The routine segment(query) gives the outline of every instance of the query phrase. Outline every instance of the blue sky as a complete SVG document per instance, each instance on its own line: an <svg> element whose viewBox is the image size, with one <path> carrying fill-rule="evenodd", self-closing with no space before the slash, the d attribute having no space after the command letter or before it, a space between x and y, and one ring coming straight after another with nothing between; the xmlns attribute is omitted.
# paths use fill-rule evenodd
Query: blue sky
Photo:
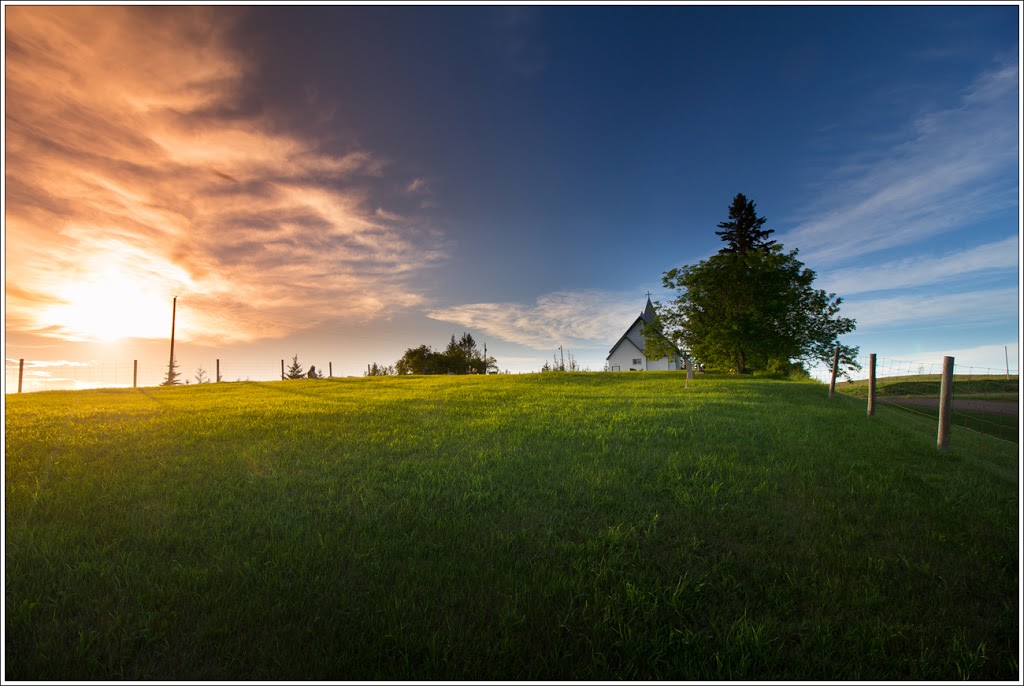
<svg viewBox="0 0 1024 686"><path fill-rule="evenodd" d="M133 358L155 384L166 365L171 297L179 296L177 357L185 376L220 357L227 378L274 378L281 357L357 375L371 362L393 363L409 346L441 345L468 330L506 370L535 371L562 346L590 369L600 370L609 349L644 306L646 292L663 301L662 272L709 257L721 246L715 231L736 192L750 197L784 246L794 249L859 326L844 342L881 356L930 363L949 353L971 366L1002 368L1005 344L1017 369L1020 299L1020 6L686 6L600 6L87 8L5 7L5 358L32 360L39 375L56 362L88 364L123 381ZM99 383L82 366L38 379Z"/></svg>

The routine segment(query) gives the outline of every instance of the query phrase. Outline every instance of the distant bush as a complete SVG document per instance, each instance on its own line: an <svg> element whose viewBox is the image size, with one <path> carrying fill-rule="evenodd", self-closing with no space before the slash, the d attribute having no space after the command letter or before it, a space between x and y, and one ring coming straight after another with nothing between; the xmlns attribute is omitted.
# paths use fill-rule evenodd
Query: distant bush
<svg viewBox="0 0 1024 686"><path fill-rule="evenodd" d="M753 376L760 378L769 378L796 381L804 381L810 379L810 374L805 368L802 362L798 361L782 360L772 360L766 366L764 370L754 371Z"/></svg>

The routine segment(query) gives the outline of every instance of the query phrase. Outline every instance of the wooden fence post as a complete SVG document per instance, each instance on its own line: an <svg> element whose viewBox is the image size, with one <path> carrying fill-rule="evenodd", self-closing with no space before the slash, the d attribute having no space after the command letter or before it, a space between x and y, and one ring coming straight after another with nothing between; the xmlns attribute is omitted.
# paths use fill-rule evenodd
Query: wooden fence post
<svg viewBox="0 0 1024 686"><path fill-rule="evenodd" d="M831 379L829 391L829 399L832 400L834 396L837 373L840 347L839 349L839 343L837 342L832 366Z"/></svg>
<svg viewBox="0 0 1024 686"><path fill-rule="evenodd" d="M875 409L876 389L876 354L872 353L869 358L869 371L868 396L867 415L870 417L874 416Z"/></svg>
<svg viewBox="0 0 1024 686"><path fill-rule="evenodd" d="M19 361L18 391L19 395L22 391L23 372L24 366L24 360L22 357Z"/></svg>
<svg viewBox="0 0 1024 686"><path fill-rule="evenodd" d="M333 378L333 373L332 364L329 360L329 378Z"/></svg>
<svg viewBox="0 0 1024 686"><path fill-rule="evenodd" d="M137 359L133 361L133 388L137 388Z"/></svg>
<svg viewBox="0 0 1024 686"><path fill-rule="evenodd" d="M220 373L220 369L219 358L217 358L216 361L216 371L215 382L220 382L221 377Z"/></svg>
<svg viewBox="0 0 1024 686"><path fill-rule="evenodd" d="M282 358L281 363L281 379L284 380L285 378L284 364L284 360Z"/></svg>
<svg viewBox="0 0 1024 686"><path fill-rule="evenodd" d="M952 404L953 376L954 358L946 355L943 359L943 367L940 390L939 419L937 446L938 450L945 450L948 446Z"/></svg>

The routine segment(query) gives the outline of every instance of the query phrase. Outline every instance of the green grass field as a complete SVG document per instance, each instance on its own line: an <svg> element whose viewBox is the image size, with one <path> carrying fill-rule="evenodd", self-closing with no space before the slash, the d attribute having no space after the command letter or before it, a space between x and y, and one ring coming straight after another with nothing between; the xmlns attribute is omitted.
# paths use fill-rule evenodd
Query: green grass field
<svg viewBox="0 0 1024 686"><path fill-rule="evenodd" d="M867 418L862 401L840 396L829 402L823 384L702 377L684 387L682 374L652 373L308 380L126 390L39 393L6 397L6 679L607 680L900 680L1019 680L1018 454L1015 446L986 437L959 442L955 426L949 451L937 453L934 433L887 410Z"/></svg>

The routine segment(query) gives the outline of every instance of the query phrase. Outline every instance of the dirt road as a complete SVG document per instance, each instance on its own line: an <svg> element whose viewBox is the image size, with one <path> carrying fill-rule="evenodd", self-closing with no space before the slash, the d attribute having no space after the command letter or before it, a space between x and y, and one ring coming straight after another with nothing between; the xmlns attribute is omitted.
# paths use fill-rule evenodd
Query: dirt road
<svg viewBox="0 0 1024 686"><path fill-rule="evenodd" d="M1019 416L1019 406L1018 402L997 401L978 399L960 399L954 398L952 408L956 410L982 412L1011 416ZM879 398L877 402L883 403L923 407L937 408L939 404L938 398L889 398L883 399Z"/></svg>

